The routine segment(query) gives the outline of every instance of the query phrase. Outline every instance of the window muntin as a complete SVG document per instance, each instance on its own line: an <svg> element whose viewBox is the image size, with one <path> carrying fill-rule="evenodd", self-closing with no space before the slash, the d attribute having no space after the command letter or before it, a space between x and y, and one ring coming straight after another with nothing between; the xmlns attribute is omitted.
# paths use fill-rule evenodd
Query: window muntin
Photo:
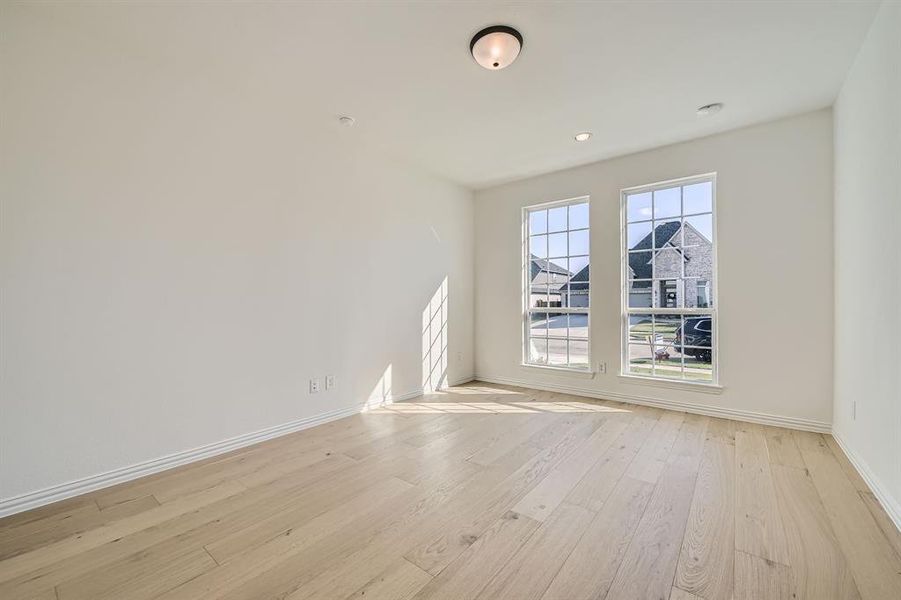
<svg viewBox="0 0 901 600"><path fill-rule="evenodd" d="M716 295L714 206L715 202L715 175L706 175L622 190L623 292L623 374L708 383L716 383Z"/></svg>
<svg viewBox="0 0 901 600"><path fill-rule="evenodd" d="M590 234L588 197L524 208L524 343L523 360L525 364L582 370L589 370L589 266Z"/></svg>

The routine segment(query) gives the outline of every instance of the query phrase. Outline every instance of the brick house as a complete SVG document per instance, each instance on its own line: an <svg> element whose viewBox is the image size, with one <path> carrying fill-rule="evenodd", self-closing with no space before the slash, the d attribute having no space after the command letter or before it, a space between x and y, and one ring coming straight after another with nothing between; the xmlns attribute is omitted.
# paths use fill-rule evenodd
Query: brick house
<svg viewBox="0 0 901 600"><path fill-rule="evenodd" d="M712 242L689 223L683 224L679 221L671 221L659 225L637 244L630 249L628 261L630 283L629 292L629 307L663 308L694 307L705 308L709 306L711 295L710 283L713 266Z"/></svg>

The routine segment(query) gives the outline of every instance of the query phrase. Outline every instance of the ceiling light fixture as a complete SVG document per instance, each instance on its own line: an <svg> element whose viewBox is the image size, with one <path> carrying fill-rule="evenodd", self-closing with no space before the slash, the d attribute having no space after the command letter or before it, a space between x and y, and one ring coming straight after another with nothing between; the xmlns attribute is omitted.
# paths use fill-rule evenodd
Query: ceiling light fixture
<svg viewBox="0 0 901 600"><path fill-rule="evenodd" d="M523 43L522 35L514 28L502 25L495 25L481 30L471 39L470 50L473 57L479 65L490 70L498 70L507 67L517 58L521 51Z"/></svg>
<svg viewBox="0 0 901 600"><path fill-rule="evenodd" d="M340 124L346 127L352 127L355 123L355 118L351 116L346 115L338 116L338 120Z"/></svg>
<svg viewBox="0 0 901 600"><path fill-rule="evenodd" d="M723 107L723 103L712 103L699 107L696 112L699 117L711 116L719 112Z"/></svg>
<svg viewBox="0 0 901 600"><path fill-rule="evenodd" d="M574 136L574 139L579 142L583 142L586 141L591 138L592 134L591 132L580 132Z"/></svg>

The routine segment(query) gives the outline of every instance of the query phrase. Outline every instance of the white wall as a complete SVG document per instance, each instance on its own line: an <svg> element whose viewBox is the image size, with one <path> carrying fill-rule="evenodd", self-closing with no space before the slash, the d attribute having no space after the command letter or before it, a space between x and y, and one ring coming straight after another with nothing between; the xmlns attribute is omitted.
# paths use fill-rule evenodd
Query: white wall
<svg viewBox="0 0 901 600"><path fill-rule="evenodd" d="M835 105L835 341L835 397L834 432L901 528L901 347L901 186L901 3L884 1ZM852 409L856 401L856 419Z"/></svg>
<svg viewBox="0 0 901 600"><path fill-rule="evenodd" d="M706 406L711 410L744 411L785 417L788 424L827 428L832 416L832 322L833 300L832 259L832 115L829 109L538 177L478 192L476 196L476 372L479 377L525 384L565 387L616 398L639 397ZM620 270L619 193L622 188L717 171L720 344L720 381L725 390L719 395L634 384L618 377L620 357ZM592 379L521 366L520 270L521 266L521 206L584 195L591 195L592 362L607 361L609 371Z"/></svg>
<svg viewBox="0 0 901 600"><path fill-rule="evenodd" d="M331 114L298 114L288 98L243 85L242 74L187 71L175 57L143 55L8 6L2 17L2 246L2 380L0 410L0 500L305 417L360 405L391 366L392 392L404 395L421 387L421 313L445 276L449 285L450 380L472 374L473 193L383 157L379 149L359 147L353 129L339 129ZM310 396L309 377L338 376L337 389Z"/></svg>

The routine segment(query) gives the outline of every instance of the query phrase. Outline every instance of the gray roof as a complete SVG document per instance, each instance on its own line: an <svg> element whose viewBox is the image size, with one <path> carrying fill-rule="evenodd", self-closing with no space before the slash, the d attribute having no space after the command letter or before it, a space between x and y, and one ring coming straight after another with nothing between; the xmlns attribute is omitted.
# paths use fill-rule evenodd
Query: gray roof
<svg viewBox="0 0 901 600"><path fill-rule="evenodd" d="M531 265L530 269L531 273L531 279L534 280L537 275L542 271L550 273L569 276L573 274L571 272L556 264L546 259L542 259L532 254L531 256Z"/></svg>
<svg viewBox="0 0 901 600"><path fill-rule="evenodd" d="M589 275L590 265L587 265L569 280L569 287L570 291L585 291L589 289Z"/></svg>
<svg viewBox="0 0 901 600"><path fill-rule="evenodd" d="M651 250L658 250L664 247L680 229L681 225L680 221L669 221L658 226L630 250L645 250L649 252L629 253L628 258L629 266L633 273L635 279L651 279L653 275L651 260ZM650 282L636 282L632 288L648 287Z"/></svg>

